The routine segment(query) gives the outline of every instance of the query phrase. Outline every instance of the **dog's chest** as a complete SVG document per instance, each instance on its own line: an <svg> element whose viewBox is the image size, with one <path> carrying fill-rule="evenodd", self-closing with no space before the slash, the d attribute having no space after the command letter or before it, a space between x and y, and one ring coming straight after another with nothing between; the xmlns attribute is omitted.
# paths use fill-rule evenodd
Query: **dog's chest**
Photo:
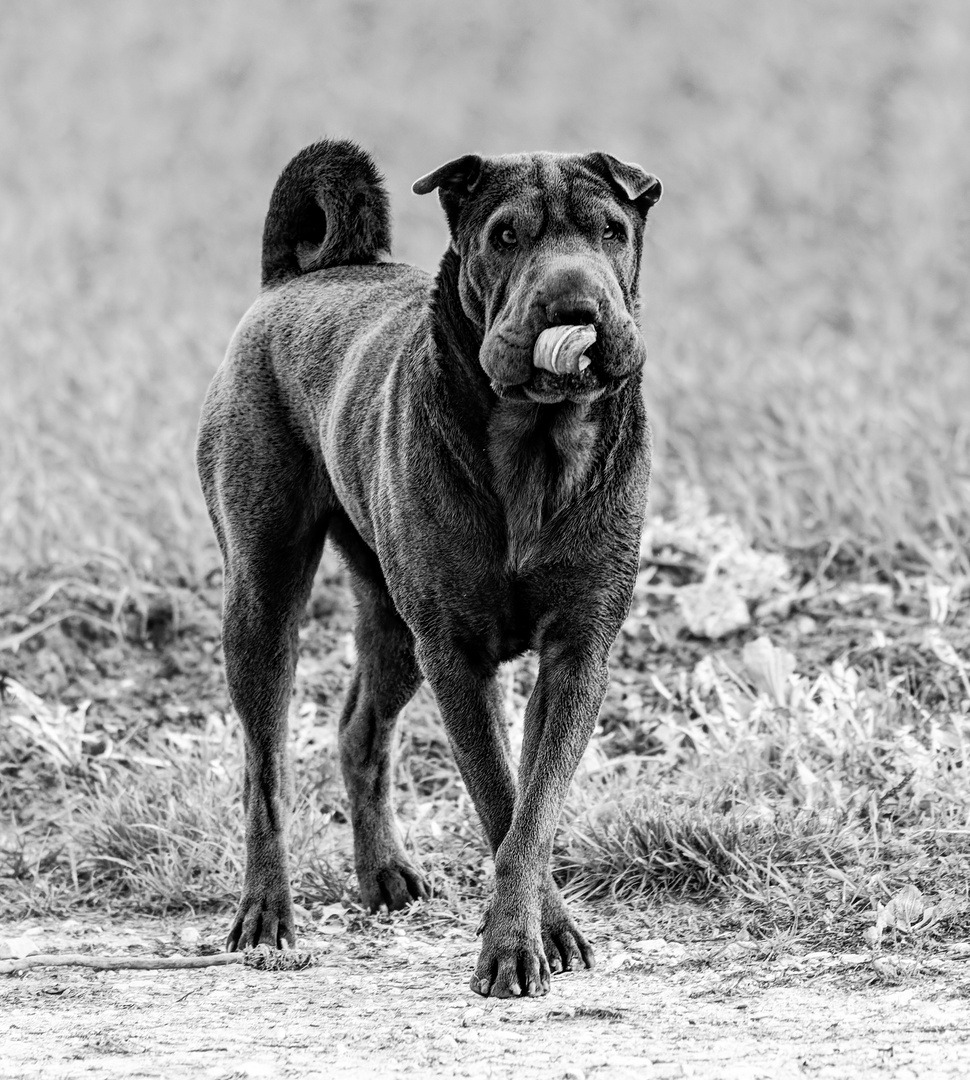
<svg viewBox="0 0 970 1080"><path fill-rule="evenodd" d="M544 533L551 521L568 510L588 487L593 473L598 425L585 409L571 404L562 407L516 405L497 409L490 422L488 450L492 469L492 485L504 511L506 543L506 569L516 573L542 559Z"/></svg>

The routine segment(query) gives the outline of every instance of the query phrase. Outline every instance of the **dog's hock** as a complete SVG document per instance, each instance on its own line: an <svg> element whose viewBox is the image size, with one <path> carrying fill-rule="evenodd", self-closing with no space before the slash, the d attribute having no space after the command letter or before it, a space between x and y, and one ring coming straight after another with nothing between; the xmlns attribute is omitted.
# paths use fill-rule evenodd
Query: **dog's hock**
<svg viewBox="0 0 970 1080"><path fill-rule="evenodd" d="M539 335L534 346L533 355L534 366L548 370L556 374L575 374L584 371L592 362L584 353L596 340L596 329L590 325L557 325L546 329Z"/></svg>

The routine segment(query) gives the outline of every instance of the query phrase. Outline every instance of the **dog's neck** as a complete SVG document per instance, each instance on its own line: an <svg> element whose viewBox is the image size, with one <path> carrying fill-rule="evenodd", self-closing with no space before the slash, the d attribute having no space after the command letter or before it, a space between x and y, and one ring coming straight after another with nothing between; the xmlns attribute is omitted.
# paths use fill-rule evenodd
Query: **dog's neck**
<svg viewBox="0 0 970 1080"><path fill-rule="evenodd" d="M522 570L541 551L542 529L559 514L568 511L596 481L600 424L589 407L566 403L555 406L502 402L491 413L488 432L488 455L491 468L491 486L503 507L506 527L507 565L512 572Z"/></svg>
<svg viewBox="0 0 970 1080"><path fill-rule="evenodd" d="M463 310L458 292L459 256L450 250L440 264L431 299L431 322L442 389L448 394L449 408L443 412L452 419L447 432L441 432L457 459L470 455L467 471L488 488L503 507L506 525L509 569L521 569L539 549L541 531L556 515L566 511L603 477L631 394L640 394L635 379L617 395L587 404L568 402L541 404L505 400L496 395L477 358L483 337Z"/></svg>
<svg viewBox="0 0 970 1080"><path fill-rule="evenodd" d="M462 307L459 290L460 256L451 247L442 258L434 284L430 304L432 331L437 354L447 366L447 376L460 380L464 392L482 394L484 400L495 396L490 387L489 381L477 360L483 341L483 333L470 320Z"/></svg>

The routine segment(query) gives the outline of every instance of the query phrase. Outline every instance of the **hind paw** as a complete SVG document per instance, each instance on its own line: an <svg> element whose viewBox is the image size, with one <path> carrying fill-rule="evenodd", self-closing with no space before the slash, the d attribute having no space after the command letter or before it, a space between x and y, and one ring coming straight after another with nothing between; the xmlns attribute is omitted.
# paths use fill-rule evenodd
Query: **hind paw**
<svg viewBox="0 0 970 1080"><path fill-rule="evenodd" d="M408 859L401 857L376 868L357 869L362 902L372 913L384 908L388 911L400 910L417 900L431 898L431 888L426 876Z"/></svg>

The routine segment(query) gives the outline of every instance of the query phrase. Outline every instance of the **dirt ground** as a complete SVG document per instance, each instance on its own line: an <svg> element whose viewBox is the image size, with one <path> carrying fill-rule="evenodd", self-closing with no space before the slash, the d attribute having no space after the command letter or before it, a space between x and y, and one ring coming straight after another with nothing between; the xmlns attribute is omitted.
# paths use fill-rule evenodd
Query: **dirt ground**
<svg viewBox="0 0 970 1080"><path fill-rule="evenodd" d="M513 1001L484 1000L467 989L477 950L477 905L452 897L390 918L366 917L337 903L317 910L301 929L300 947L312 950L317 963L304 971L268 972L238 965L203 969L98 971L52 966L0 977L0 1078L163 1077L245 1078L519 1077L570 1080L684 1077L775 1080L794 1076L925 1078L970 1076L970 945L934 941L873 951L862 943L825 946L824 927L806 945L718 939L658 927L651 915L629 907L619 916L590 904L579 919L598 949L595 971L556 976L548 998ZM101 584L89 588L65 577L48 586L30 580L11 583L2 608L55 620L41 635L26 618L5 628L24 637L23 647L7 656L7 673L66 710L91 701L90 729L106 736L85 753L103 755L113 739L120 755L156 731L198 731L209 713L228 709L218 654L218 589L130 595ZM229 917L150 919L107 910L100 919L0 919L0 959L14 941L19 951L164 956L220 951ZM346 686L349 601L335 578L325 580L316 604L327 609L305 627L296 708L313 701L325 730ZM655 645L640 635L618 642L616 677L603 711L604 732L624 733L623 697L633 685L650 705L647 668L669 686L708 649L688 639ZM878 653L880 663L904 665L916 693L918 673L928 672L919 692L949 700L944 668L921 659L915 623L879 621L887 643ZM838 603L838 627L799 641L799 656L817 665L872 635L869 611ZM7 770L3 795L12 820L37 798L37 752L30 743ZM124 634L93 631L102 622L128 618ZM829 601L824 594L811 612L821 627ZM47 835L42 805L29 835ZM664 927L693 926L692 920L667 919ZM791 619L774 627L782 641ZM36 607L49 594L53 611ZM640 749L624 735L623 747Z"/></svg>
<svg viewBox="0 0 970 1080"><path fill-rule="evenodd" d="M759 958L740 943L680 943L647 937L648 929L631 923L604 941L598 924L599 961L595 971L556 976L548 998L506 1001L479 998L466 988L477 948L470 926L432 904L424 912L405 918L360 918L351 926L336 911L303 930L300 946L314 951L316 964L301 972L266 972L240 965L184 971L94 971L77 968L42 968L0 978L0 1077L147 1077L428 1077L647 1078L920 1077L965 1077L970 1069L970 973L966 946L930 956L811 953ZM74 919L55 923L32 921L0 927L0 934L33 941L38 951L146 956L207 951L220 946L225 921L116 920L108 927Z"/></svg>

